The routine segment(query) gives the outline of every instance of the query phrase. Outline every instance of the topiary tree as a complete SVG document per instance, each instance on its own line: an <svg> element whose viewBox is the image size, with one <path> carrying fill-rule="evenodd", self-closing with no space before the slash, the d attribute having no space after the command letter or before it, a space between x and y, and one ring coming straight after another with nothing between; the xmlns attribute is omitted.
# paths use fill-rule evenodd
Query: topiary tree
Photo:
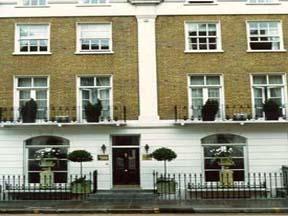
<svg viewBox="0 0 288 216"><path fill-rule="evenodd" d="M82 179L83 173L83 168L82 163L85 162L89 162L93 160L93 156L88 151L84 150L74 150L73 152L69 153L67 158L69 158L67 159L73 162L79 162L80 164L80 176Z"/></svg>
<svg viewBox="0 0 288 216"><path fill-rule="evenodd" d="M36 121L37 111L37 104L35 100L31 98L29 101L28 100L22 108L21 106L21 110L20 110L23 123L34 123Z"/></svg>
<svg viewBox="0 0 288 216"><path fill-rule="evenodd" d="M100 100L98 98L97 103L93 104L89 102L88 103L85 108L85 113L87 122L99 122L99 118L101 115L102 108L102 104Z"/></svg>
<svg viewBox="0 0 288 216"><path fill-rule="evenodd" d="M217 100L209 99L208 99L205 104L202 108L202 120L205 121L214 121L215 119L215 117L219 110L219 102Z"/></svg>
<svg viewBox="0 0 288 216"><path fill-rule="evenodd" d="M175 159L176 159L177 155L174 151L168 148L166 148L162 147L162 148L157 149L152 153L151 154L152 157L158 161L164 161L164 176L166 176L167 170L167 161L171 161Z"/></svg>
<svg viewBox="0 0 288 216"><path fill-rule="evenodd" d="M266 120L278 120L278 119L281 115L281 109L279 104L273 100L272 99L268 99L263 105L263 111L265 112L265 116Z"/></svg>

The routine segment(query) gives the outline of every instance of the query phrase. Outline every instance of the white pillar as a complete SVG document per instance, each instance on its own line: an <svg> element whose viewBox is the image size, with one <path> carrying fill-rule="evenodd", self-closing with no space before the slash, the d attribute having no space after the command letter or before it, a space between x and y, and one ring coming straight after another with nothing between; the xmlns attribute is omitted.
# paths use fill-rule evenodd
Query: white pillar
<svg viewBox="0 0 288 216"><path fill-rule="evenodd" d="M139 121L146 122L156 121L159 120L158 111L157 85L156 57L156 44L155 27L155 23L156 15L137 15L138 31L138 57L139 89L140 113L139 117Z"/></svg>

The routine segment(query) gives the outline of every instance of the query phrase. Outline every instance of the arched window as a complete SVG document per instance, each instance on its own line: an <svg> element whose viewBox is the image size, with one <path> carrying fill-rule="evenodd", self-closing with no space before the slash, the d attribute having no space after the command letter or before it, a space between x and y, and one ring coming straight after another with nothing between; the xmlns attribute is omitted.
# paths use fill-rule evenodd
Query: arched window
<svg viewBox="0 0 288 216"><path fill-rule="evenodd" d="M29 183L40 183L40 173L44 171L43 167L41 167L41 160L45 159L52 160L54 165L50 168L53 173L53 183L63 183L67 182L67 155L69 144L69 140L60 137L52 136L40 136L38 137L34 137L29 139L25 141L25 146L27 153L27 163L28 179Z"/></svg>
<svg viewBox="0 0 288 216"><path fill-rule="evenodd" d="M219 174L221 167L219 164L219 157L224 154L226 156L230 157L234 163L234 165L229 166L229 169L233 171L233 179L236 181L244 181L245 170L243 169L245 168L244 163L245 163L244 156L244 149L247 142L246 138L238 135L230 134L214 134L201 139L201 143L203 147L204 156L204 160L205 180L208 181L219 181Z"/></svg>

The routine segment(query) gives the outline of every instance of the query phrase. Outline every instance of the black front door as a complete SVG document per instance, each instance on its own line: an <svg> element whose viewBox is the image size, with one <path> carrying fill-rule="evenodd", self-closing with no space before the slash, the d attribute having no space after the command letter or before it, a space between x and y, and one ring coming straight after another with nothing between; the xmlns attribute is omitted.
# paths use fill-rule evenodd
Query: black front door
<svg viewBox="0 0 288 216"><path fill-rule="evenodd" d="M116 185L139 185L140 181L139 174L139 149L137 148L114 148L113 151L113 184Z"/></svg>

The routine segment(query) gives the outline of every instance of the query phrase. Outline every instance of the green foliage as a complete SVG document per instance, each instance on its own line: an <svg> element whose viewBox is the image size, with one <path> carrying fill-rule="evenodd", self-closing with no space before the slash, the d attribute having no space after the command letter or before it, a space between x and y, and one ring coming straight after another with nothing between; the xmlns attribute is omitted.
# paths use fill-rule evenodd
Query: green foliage
<svg viewBox="0 0 288 216"><path fill-rule="evenodd" d="M68 154L68 160L69 160L73 162L88 162L93 160L93 156L90 153L85 150L76 150Z"/></svg>
<svg viewBox="0 0 288 216"><path fill-rule="evenodd" d="M156 149L151 155L152 157L158 161L170 161L174 160L177 156L177 155L173 150L166 148L163 147L163 148Z"/></svg>
<svg viewBox="0 0 288 216"><path fill-rule="evenodd" d="M99 122L99 118L101 114L102 109L102 105L100 100L98 99L97 103L93 104L89 102L88 103L85 108L85 113L87 122Z"/></svg>
<svg viewBox="0 0 288 216"><path fill-rule="evenodd" d="M274 100L270 99L268 99L263 105L263 111L266 112L280 112L280 108L279 104L277 104Z"/></svg>
<svg viewBox="0 0 288 216"><path fill-rule="evenodd" d="M34 123L36 121L37 109L37 104L32 98L28 101L27 101L23 107L21 107L21 116L24 124L25 123Z"/></svg>
<svg viewBox="0 0 288 216"><path fill-rule="evenodd" d="M215 119L215 117L219 110L219 104L217 100L208 99L205 104L202 108L202 117L203 121L214 121Z"/></svg>

